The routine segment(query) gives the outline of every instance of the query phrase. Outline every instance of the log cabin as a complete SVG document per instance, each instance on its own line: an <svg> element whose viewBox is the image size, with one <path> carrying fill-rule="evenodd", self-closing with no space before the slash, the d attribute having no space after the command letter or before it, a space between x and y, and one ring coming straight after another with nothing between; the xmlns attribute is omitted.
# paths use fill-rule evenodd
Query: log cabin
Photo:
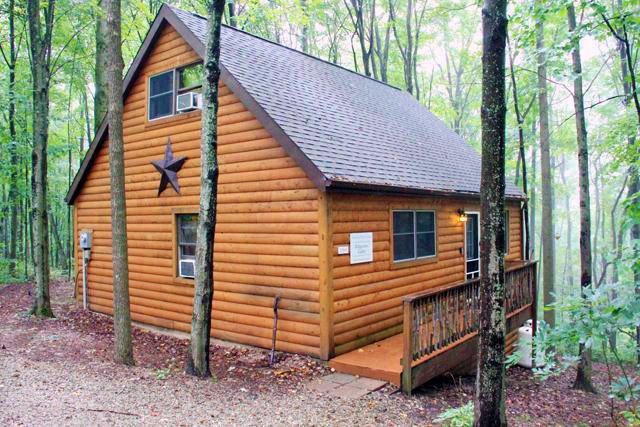
<svg viewBox="0 0 640 427"><path fill-rule="evenodd" d="M279 299L275 346L278 351L300 353L327 360L339 370L385 379L408 389L469 360L477 329L481 158L477 152L408 93L323 60L224 25L222 35L218 130L220 174L214 260L214 293L212 337L265 348L272 347L275 299ZM195 240L194 226L199 206L201 118L198 106L206 32L206 18L164 4L124 79L124 146L131 308L133 321L188 332L191 320ZM73 208L75 241L81 232L91 232L92 248L86 271L86 298L91 311L112 314L110 191L108 163L108 135L105 122L100 126L65 199ZM510 342L517 327L534 314L535 263L527 262L523 249L522 206L526 196L513 183L506 183L506 248ZM83 250L76 249L77 272L83 270ZM457 365L442 353L458 350ZM85 297L80 279L77 284L78 299Z"/></svg>

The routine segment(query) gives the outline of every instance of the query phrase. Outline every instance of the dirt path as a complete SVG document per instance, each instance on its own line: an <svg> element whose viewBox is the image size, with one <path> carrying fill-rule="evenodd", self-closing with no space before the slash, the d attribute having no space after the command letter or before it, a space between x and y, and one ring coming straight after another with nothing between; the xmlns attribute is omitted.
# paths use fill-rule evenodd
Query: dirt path
<svg viewBox="0 0 640 427"><path fill-rule="evenodd" d="M307 386L314 379L329 372L326 367L314 359L293 355L281 355L278 364L271 370L267 365L268 352L256 349L214 346L211 356L216 378L209 380L196 380L181 373L187 343L177 338L143 331L135 327L134 338L137 367L122 367L111 362L112 331L110 317L80 311L70 298L70 286L63 282L56 282L52 288L56 320L38 320L20 316L31 300L26 285L0 285L0 425L348 425L428 425L435 416L450 406L460 406L472 398L473 378L452 381L446 378L419 391L414 398L408 399L389 386L355 401L347 401L312 391ZM528 371L512 368L508 380L508 408L511 425L607 425L608 405L605 395L588 396L570 389L572 372L539 385L532 381ZM604 375L600 372L596 379L603 390Z"/></svg>

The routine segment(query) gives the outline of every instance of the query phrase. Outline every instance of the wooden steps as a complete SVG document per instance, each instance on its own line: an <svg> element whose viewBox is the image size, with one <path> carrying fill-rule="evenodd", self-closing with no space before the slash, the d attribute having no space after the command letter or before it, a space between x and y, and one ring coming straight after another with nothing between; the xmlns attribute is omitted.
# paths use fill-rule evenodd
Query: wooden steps
<svg viewBox="0 0 640 427"><path fill-rule="evenodd" d="M398 334L383 340L341 355L334 358L329 361L329 366L333 368L338 372L385 381L400 387L400 381L402 370L401 362L402 354L402 335Z"/></svg>

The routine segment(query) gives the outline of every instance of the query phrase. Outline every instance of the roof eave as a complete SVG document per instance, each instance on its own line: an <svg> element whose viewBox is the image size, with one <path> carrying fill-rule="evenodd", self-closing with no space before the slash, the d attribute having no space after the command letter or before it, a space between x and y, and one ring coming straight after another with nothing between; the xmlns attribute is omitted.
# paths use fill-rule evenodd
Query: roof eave
<svg viewBox="0 0 640 427"><path fill-rule="evenodd" d="M429 196L443 198L455 198L476 199L480 199L480 193L476 192L450 191L445 190L425 189L393 186L387 185L330 180L326 182L327 191L362 192L373 194L403 195L422 196ZM505 195L505 200L522 202L527 199L521 196Z"/></svg>

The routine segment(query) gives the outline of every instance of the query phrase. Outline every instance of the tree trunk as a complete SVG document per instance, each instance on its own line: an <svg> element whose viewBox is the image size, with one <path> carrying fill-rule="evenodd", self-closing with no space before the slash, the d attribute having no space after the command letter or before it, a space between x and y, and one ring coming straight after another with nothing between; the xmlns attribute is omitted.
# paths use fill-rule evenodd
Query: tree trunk
<svg viewBox="0 0 640 427"><path fill-rule="evenodd" d="M220 73L220 29L225 0L209 0L207 38L204 66L204 72L201 153L201 177L200 208L197 228L196 269L190 350L186 365L186 373L200 377L210 377L209 352L213 290L213 260L217 199L217 186L219 171L217 155L217 132L218 88Z"/></svg>
<svg viewBox="0 0 640 427"><path fill-rule="evenodd" d="M44 13L44 31L42 27L40 0L29 0L27 4L29 19L29 32L31 56L31 66L33 86L33 121L32 125L33 139L32 160L33 236L33 255L35 267L35 300L30 312L40 317L54 317L50 306L49 285L49 258L47 180L47 161L49 97L51 46L55 6L55 0L49 0Z"/></svg>
<svg viewBox="0 0 640 427"><path fill-rule="evenodd" d="M524 136L524 119L520 111L518 99L518 93L513 64L513 59L510 54L510 60L509 62L513 96L514 108L518 125L518 137L519 143L518 166L515 171L517 172L522 169L522 188L525 195L529 194L528 193L527 170L526 165L525 145ZM524 259L529 259L530 253L530 239L529 216L528 200L525 200L523 204L524 239L523 252ZM518 181L516 177L516 186Z"/></svg>
<svg viewBox="0 0 640 427"><path fill-rule="evenodd" d="M9 0L8 11L9 41L9 56L7 64L9 70L8 95L9 143L10 170L9 189L9 194L10 218L9 225L10 233L8 258L9 262L8 269L9 275L13 276L16 272L18 216L19 205L18 188L18 166L16 120L16 101L15 97L16 65L17 59L15 29L15 0Z"/></svg>
<svg viewBox="0 0 640 427"><path fill-rule="evenodd" d="M623 33L624 38L615 35L618 43L618 50L621 66L621 75L625 97L624 104L626 109L632 102L635 106L638 119L638 126L640 126L640 103L636 86L635 69L633 61L630 61L631 54L628 50L628 37ZM640 191L640 147L636 147L636 139L634 135L627 138L627 144L633 156L629 164L629 174L627 195L628 201ZM640 258L638 251L638 245L640 245L640 223L633 221L630 232L630 246L634 251L634 259ZM636 293L640 293L640 266L636 264L633 268L634 281L636 284ZM636 343L637 363L640 363L640 324L636 329ZM618 12L621 12L623 8L622 0L618 0L617 3Z"/></svg>
<svg viewBox="0 0 640 427"><path fill-rule="evenodd" d="M310 29L310 18L308 14L308 9L307 0L300 0L300 6L302 10L304 18L303 23L302 21L301 36L300 35L302 51L305 53L309 53L310 51L309 35Z"/></svg>
<svg viewBox="0 0 640 427"><path fill-rule="evenodd" d="M227 7L229 15L229 22L230 26L236 28L237 26L237 18L235 8L235 1L233 0L229 0L227 4Z"/></svg>
<svg viewBox="0 0 640 427"><path fill-rule="evenodd" d="M102 6L102 2L107 0L102 0L98 2L101 7L96 8L95 17L96 21L95 36L96 51L95 58L95 68L94 79L95 85L94 108L94 133L98 130L107 113L108 108L107 89L107 68L109 65L107 61L108 50L107 49L107 18L105 14L106 7ZM87 136L91 141L91 134Z"/></svg>
<svg viewBox="0 0 640 427"><path fill-rule="evenodd" d="M531 180L532 184L530 192L530 198L531 202L530 205L531 209L530 218L531 242L530 251L532 260L537 256L536 247L537 242L536 235L536 224L537 192L536 190L537 186L537 144L533 144L532 148L531 165ZM534 120L532 127L532 138L535 139L536 121ZM537 269L538 276L541 269Z"/></svg>
<svg viewBox="0 0 640 427"><path fill-rule="evenodd" d="M505 147L506 102L505 97L505 59L507 28L506 0L485 0L482 16L483 40L482 106L481 111L482 135L481 233L481 267L479 349L475 399L474 426L489 426L506 425L505 404L505 310L504 235Z"/></svg>
<svg viewBox="0 0 640 427"><path fill-rule="evenodd" d="M572 57L574 80L574 93L573 98L575 111L578 148L579 183L580 205L580 277L581 287L584 297L584 290L590 287L592 282L591 223L590 213L589 172L587 136L582 83L582 72L579 41L579 36L575 35L576 27L575 9L572 2L567 6L568 25L573 41ZM596 392L592 382L592 373L591 350L580 343L580 361L578 365L576 380L574 384L574 388L590 392Z"/></svg>
<svg viewBox="0 0 640 427"><path fill-rule="evenodd" d="M540 121L540 153L542 188L542 211L541 230L542 252L542 267L544 303L545 308L544 317L545 322L551 326L555 325L555 312L546 308L553 303L553 295L555 287L555 249L553 224L552 178L550 148L549 117L549 107L547 95L547 77L546 56L544 44L544 25L541 17L537 24L537 33L536 42L538 61L538 94Z"/></svg>
<svg viewBox="0 0 640 427"><path fill-rule="evenodd" d="M563 275L565 282L569 289L573 290L573 264L572 255L573 239L570 203L569 191L566 178L566 161L563 153L560 170L562 182L565 189L564 194L564 209L566 217L566 241L564 273Z"/></svg>
<svg viewBox="0 0 640 427"><path fill-rule="evenodd" d="M102 35L106 44L106 83L108 107L107 113L109 140L109 162L111 194L113 292L115 358L117 362L129 365L134 364L131 330L131 322L129 292L128 250L126 223L125 175L124 168L123 114L122 77L124 67L121 50L121 7L120 0L102 0L106 32Z"/></svg>

